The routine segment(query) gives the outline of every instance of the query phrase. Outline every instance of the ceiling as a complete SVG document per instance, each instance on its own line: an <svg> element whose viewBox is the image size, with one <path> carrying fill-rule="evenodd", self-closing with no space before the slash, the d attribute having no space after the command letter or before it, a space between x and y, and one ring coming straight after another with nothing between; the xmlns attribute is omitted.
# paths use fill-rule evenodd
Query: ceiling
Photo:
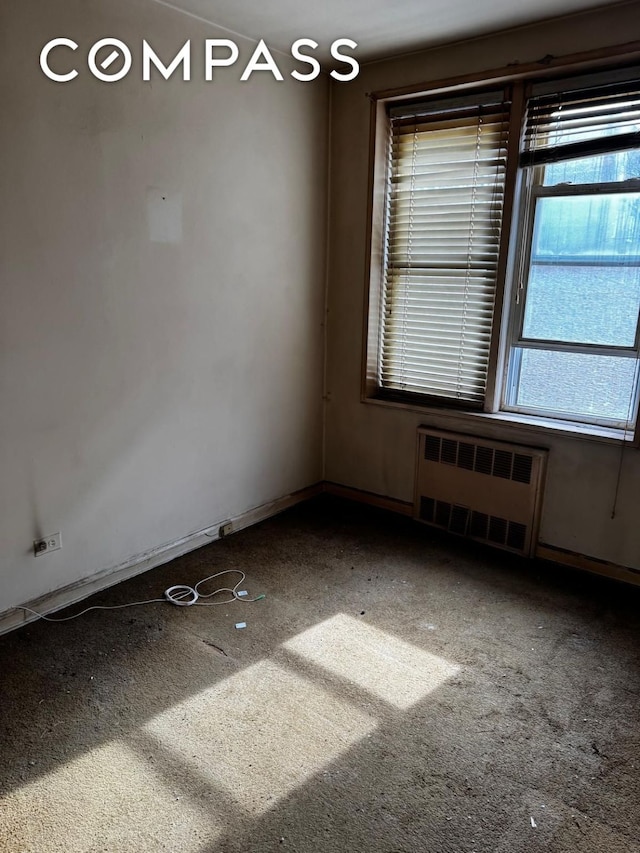
<svg viewBox="0 0 640 853"><path fill-rule="evenodd" d="M358 43L357 57L361 62L509 28L548 18L611 4L617 0L498 0L314 0L267 0L153 0L188 12L235 33L256 40L263 38L269 47L288 52L293 41L303 37L315 39L325 50L316 52L318 56L328 56L328 47L335 38L351 38Z"/></svg>

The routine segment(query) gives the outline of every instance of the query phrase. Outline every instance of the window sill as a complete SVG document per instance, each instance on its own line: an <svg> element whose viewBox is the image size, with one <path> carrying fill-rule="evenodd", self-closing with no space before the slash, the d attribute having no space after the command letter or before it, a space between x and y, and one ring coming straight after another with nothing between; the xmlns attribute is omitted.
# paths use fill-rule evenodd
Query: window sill
<svg viewBox="0 0 640 853"><path fill-rule="evenodd" d="M538 436L551 435L607 444L634 446L634 434L619 429L507 412L489 413L395 401L372 397L363 397L362 402L371 405L414 412L422 415L435 425L456 430L472 429L481 424L488 427L496 427L517 433L526 433Z"/></svg>

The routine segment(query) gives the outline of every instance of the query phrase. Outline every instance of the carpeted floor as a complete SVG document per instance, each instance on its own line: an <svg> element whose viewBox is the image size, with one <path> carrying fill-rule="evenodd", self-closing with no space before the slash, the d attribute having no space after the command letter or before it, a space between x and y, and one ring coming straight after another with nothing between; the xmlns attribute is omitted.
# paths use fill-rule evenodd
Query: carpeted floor
<svg viewBox="0 0 640 853"><path fill-rule="evenodd" d="M85 615L66 624L35 623L0 638L1 719L0 726L0 850L4 853L146 853L151 850L208 853L359 851L370 853L630 853L640 850L639 590L546 564L531 563L441 536L407 520L324 497L95 596L87 603L122 603L156 596L173 583L191 583L221 568L243 568L249 594L266 593L262 602L179 609L166 604Z"/></svg>

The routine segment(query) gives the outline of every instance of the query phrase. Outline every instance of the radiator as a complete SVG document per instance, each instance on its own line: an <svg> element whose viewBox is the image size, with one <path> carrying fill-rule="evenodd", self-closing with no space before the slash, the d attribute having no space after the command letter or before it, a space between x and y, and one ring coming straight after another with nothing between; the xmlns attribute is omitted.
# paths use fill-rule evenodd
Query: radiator
<svg viewBox="0 0 640 853"><path fill-rule="evenodd" d="M414 507L414 517L420 521L462 536L527 556L532 556L537 542L547 450L421 427L418 431L418 447Z"/></svg>

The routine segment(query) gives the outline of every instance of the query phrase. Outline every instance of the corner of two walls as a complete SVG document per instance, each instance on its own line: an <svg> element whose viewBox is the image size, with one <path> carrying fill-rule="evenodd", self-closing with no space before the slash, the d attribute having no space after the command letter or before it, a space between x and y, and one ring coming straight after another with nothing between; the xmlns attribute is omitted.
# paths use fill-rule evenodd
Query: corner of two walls
<svg viewBox="0 0 640 853"><path fill-rule="evenodd" d="M2 507L0 514L0 612L123 564L133 558L316 483L322 479L322 389L325 281L327 78L303 84L285 75L284 83L259 74L242 83L238 68L216 70L212 82L205 82L201 55L205 38L221 36L213 27L146 0L32 0L7 4L1 12L2 24L3 278L0 297L1 357L0 459ZM135 56L132 72L118 83L103 83L88 75L85 58L92 43L108 35L122 39ZM139 50L144 37L167 62L190 37L194 51L192 79L142 81ZM81 72L68 84L46 80L37 61L44 43L61 35L75 39L80 49L63 57ZM32 540L61 530L63 549L34 560ZM240 41L241 59L249 60L253 44Z"/></svg>

